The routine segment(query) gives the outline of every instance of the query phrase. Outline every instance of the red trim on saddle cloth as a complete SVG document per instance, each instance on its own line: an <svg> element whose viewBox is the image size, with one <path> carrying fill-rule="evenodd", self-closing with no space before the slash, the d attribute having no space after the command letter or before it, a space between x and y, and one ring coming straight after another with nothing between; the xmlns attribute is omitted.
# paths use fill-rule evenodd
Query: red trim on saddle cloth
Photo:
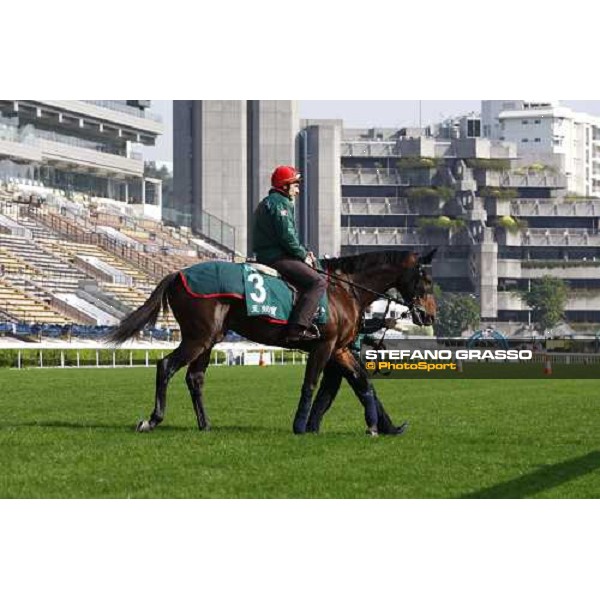
<svg viewBox="0 0 600 600"><path fill-rule="evenodd" d="M279 324L284 325L282 324L286 324L289 322L287 320L283 320L275 319L268 317L264 317L260 316L257 318L263 318L267 320L269 322L275 324Z"/></svg>
<svg viewBox="0 0 600 600"><path fill-rule="evenodd" d="M202 294L196 293L192 291L183 272L179 272L182 282L188 294L193 297L202 298L215 298L226 297L240 299L244 298L244 294L228 293L224 293Z"/></svg>

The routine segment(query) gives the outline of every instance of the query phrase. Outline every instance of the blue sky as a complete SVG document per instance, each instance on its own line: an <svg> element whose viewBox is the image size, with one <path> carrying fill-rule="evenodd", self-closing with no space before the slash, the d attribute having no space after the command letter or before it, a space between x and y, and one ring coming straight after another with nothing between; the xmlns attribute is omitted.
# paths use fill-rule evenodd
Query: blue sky
<svg viewBox="0 0 600 600"><path fill-rule="evenodd" d="M300 118L342 118L346 127L397 127L419 124L419 100L382 101L372 100L307 101L299 102ZM422 100L421 105L421 115L423 126L442 118L480 110L480 100ZM146 160L155 160L172 161L172 100L167 100L152 101L151 111L161 115L166 128L165 135L160 137L155 148L144 148ZM560 103L578 111L600 116L600 100L564 100Z"/></svg>

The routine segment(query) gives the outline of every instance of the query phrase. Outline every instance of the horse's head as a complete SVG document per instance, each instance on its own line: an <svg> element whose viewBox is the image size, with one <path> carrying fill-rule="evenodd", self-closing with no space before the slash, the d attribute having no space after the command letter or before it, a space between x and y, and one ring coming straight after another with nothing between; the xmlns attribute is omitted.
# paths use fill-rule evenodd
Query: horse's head
<svg viewBox="0 0 600 600"><path fill-rule="evenodd" d="M433 283L431 273L431 262L437 250L436 248L424 257L412 252L403 263L403 267L395 286L407 304L413 321L416 325L425 326L434 324L436 313L436 303L434 298Z"/></svg>

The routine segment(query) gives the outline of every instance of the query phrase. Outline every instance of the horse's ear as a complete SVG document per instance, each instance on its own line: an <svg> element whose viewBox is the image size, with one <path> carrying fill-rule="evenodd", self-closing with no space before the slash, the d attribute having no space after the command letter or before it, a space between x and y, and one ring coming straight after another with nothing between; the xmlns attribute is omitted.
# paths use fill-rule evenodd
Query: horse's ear
<svg viewBox="0 0 600 600"><path fill-rule="evenodd" d="M407 257L406 257L402 263L402 267L406 269L410 269L415 267L418 264L419 260L418 254L414 253L415 252L410 252Z"/></svg>
<svg viewBox="0 0 600 600"><path fill-rule="evenodd" d="M420 259L421 264L431 264L432 261L437 251L437 248L434 248L433 250L424 256Z"/></svg>

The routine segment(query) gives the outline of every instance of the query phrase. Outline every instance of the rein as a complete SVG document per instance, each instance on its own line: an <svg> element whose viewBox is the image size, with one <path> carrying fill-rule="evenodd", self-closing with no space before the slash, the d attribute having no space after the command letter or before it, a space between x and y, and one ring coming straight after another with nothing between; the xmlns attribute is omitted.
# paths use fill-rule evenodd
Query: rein
<svg viewBox="0 0 600 600"><path fill-rule="evenodd" d="M400 296L394 297L388 294L379 292L346 279L338 276L332 273L316 267L312 268L317 272L325 275L330 279L332 278L347 284L353 288L359 289L373 294L388 301L388 309L390 301L402 304L410 308L415 301L407 302Z"/></svg>

